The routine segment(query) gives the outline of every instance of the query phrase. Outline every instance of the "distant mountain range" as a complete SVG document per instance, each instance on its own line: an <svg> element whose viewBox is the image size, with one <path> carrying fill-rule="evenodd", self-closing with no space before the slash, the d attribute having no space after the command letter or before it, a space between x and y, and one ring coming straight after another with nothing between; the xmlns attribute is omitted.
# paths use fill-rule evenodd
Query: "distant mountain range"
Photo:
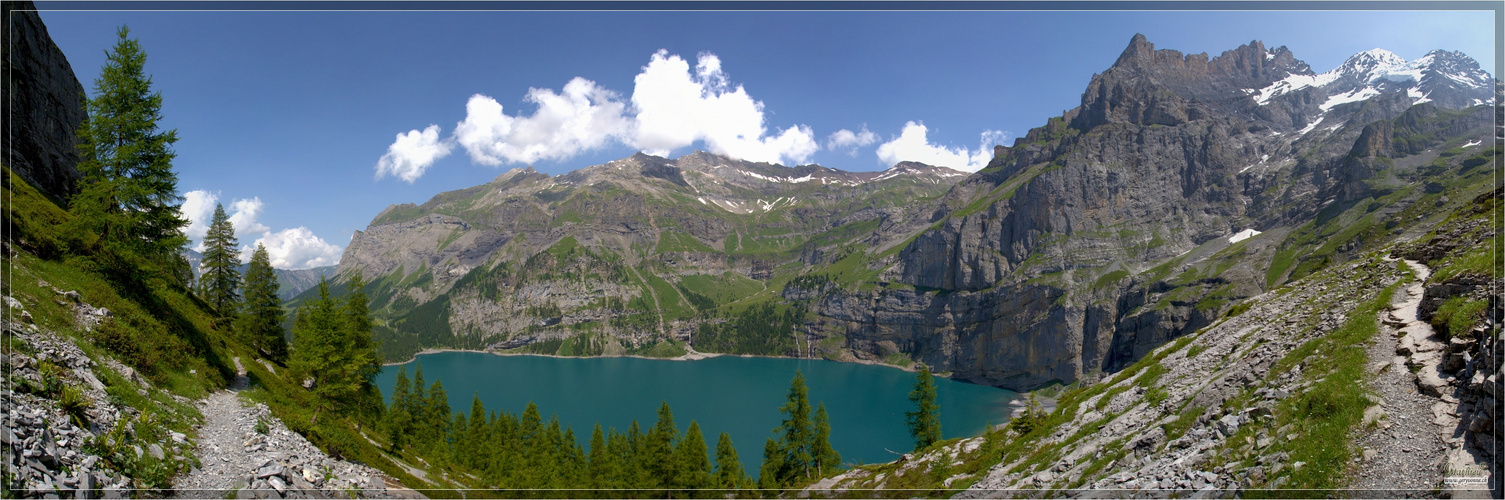
<svg viewBox="0 0 1505 500"><path fill-rule="evenodd" d="M1435 51L1410 63L1380 49L1357 54L1333 71L1317 74L1284 47L1268 49L1258 40L1213 57L1156 49L1142 36L1135 36L1113 66L1089 81L1080 105L996 151L988 166L973 175L910 162L882 172L846 172L813 165L793 167L749 162L699 152L676 159L639 155L557 176L516 168L481 186L439 194L422 205L392 205L353 237L337 273L367 275L386 356L397 360L425 347L521 349L537 352L588 344L609 355L676 338L704 351L925 363L956 378L1017 389L1082 379L1126 366L1155 347L1212 322L1241 300L1358 254L1488 186L1486 169L1476 168L1488 155L1498 86L1462 53Z"/></svg>

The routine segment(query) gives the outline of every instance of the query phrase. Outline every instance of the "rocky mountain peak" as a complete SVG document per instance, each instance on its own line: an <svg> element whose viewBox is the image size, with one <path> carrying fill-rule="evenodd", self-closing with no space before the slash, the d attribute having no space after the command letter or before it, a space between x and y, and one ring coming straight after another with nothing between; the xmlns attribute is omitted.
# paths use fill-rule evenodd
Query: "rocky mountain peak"
<svg viewBox="0 0 1505 500"><path fill-rule="evenodd" d="M1132 67L1153 60L1155 49L1153 44L1149 42L1143 34L1136 33L1131 39L1128 45L1115 62L1113 68L1126 67Z"/></svg>

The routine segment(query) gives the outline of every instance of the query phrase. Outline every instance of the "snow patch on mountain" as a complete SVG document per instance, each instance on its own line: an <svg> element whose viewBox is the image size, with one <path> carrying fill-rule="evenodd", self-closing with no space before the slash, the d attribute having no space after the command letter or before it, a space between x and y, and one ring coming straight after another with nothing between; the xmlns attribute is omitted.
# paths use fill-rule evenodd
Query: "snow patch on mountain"
<svg viewBox="0 0 1505 500"><path fill-rule="evenodd" d="M1228 240L1230 244L1236 243L1257 235L1262 233L1261 232L1251 228L1239 232L1229 237Z"/></svg>
<svg viewBox="0 0 1505 500"><path fill-rule="evenodd" d="M1363 101L1381 93L1373 87L1364 87L1347 93L1330 96L1323 104L1319 105L1320 109L1325 112L1338 105L1351 102Z"/></svg>
<svg viewBox="0 0 1505 500"><path fill-rule="evenodd" d="M742 170L741 173L759 179L771 182L784 183L801 183L813 180L813 176L808 174L804 176L796 178L786 177L780 177L766 176L753 172Z"/></svg>
<svg viewBox="0 0 1505 500"><path fill-rule="evenodd" d="M1309 87L1323 87L1331 83L1340 76L1335 71L1316 75L1293 74L1266 87L1252 92L1256 103L1262 106L1267 105L1272 98Z"/></svg>
<svg viewBox="0 0 1505 500"><path fill-rule="evenodd" d="M1310 123L1304 128L1297 132L1298 135L1304 135L1310 132L1315 129L1317 125L1321 123L1325 117L1325 113L1318 116L1318 118Z"/></svg>

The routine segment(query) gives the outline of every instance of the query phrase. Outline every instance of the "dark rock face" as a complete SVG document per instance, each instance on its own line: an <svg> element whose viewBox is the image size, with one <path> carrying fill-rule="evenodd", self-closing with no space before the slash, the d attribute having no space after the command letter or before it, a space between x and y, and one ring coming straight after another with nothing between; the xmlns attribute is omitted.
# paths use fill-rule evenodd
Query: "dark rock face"
<svg viewBox="0 0 1505 500"><path fill-rule="evenodd" d="M50 38L32 2L6 2L2 21L6 35L2 72L6 75L5 99L8 122L4 162L11 170L53 198L63 200L76 190L79 174L76 169L78 157L75 147L78 128L87 116L84 104L84 89L73 72L65 56Z"/></svg>

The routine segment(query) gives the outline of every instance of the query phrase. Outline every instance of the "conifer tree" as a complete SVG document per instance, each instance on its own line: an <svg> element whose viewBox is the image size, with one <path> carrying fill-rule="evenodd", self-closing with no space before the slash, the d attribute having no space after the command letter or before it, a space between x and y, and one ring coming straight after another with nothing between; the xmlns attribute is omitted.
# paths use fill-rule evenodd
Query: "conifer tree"
<svg viewBox="0 0 1505 500"><path fill-rule="evenodd" d="M671 486L673 481L675 465L674 460L674 447L679 437L669 405L664 401L658 411L658 421L650 430L647 436L643 452L643 462L651 483L655 487L664 487Z"/></svg>
<svg viewBox="0 0 1505 500"><path fill-rule="evenodd" d="M606 460L605 464L602 468L604 477L609 478L603 482L602 487L619 489L633 487L637 484L634 478L631 467L632 461L631 445L628 441L627 436L612 429L608 432Z"/></svg>
<svg viewBox="0 0 1505 500"><path fill-rule="evenodd" d="M607 481L606 472L608 458L605 438L600 424L596 423L591 437L588 464L589 486L593 488L604 488Z"/></svg>
<svg viewBox="0 0 1505 500"><path fill-rule="evenodd" d="M763 489L776 489L783 486L780 476L780 472L783 468L783 455L780 450L780 445L773 438L766 439L762 464L760 468L759 487Z"/></svg>
<svg viewBox="0 0 1505 500"><path fill-rule="evenodd" d="M282 323L285 313L277 295L279 287L265 247L258 242L245 275L244 294L244 306L242 311L243 329L247 338L251 341L253 346L270 359L280 362L286 360L287 352L287 343Z"/></svg>
<svg viewBox="0 0 1505 500"><path fill-rule="evenodd" d="M359 365L360 376L369 379L381 371L381 363L375 352L375 344L372 338L372 324L369 311L369 300L364 291L366 284L361 274L357 271L346 281L346 287L349 291L346 297L345 309L347 333L350 337L353 350L358 354L359 358L353 361Z"/></svg>
<svg viewBox="0 0 1505 500"><path fill-rule="evenodd" d="M469 424L465 413L461 412L453 412L453 418L449 424L449 431L446 435L442 436L442 440L446 449L450 452L451 463L465 464L469 458L465 453L469 450L465 450L463 445L464 437L468 435L469 431Z"/></svg>
<svg viewBox="0 0 1505 500"><path fill-rule="evenodd" d="M692 421L684 436L675 448L675 479L672 486L680 490L694 490L707 488L711 486L710 477L711 467L707 453L707 446L697 422Z"/></svg>
<svg viewBox="0 0 1505 500"><path fill-rule="evenodd" d="M410 402L409 387L410 382L406 374L405 367L400 367L394 381L391 401L383 418L388 438L394 452L399 451L407 444L411 423L411 415L409 411Z"/></svg>
<svg viewBox="0 0 1505 500"><path fill-rule="evenodd" d="M628 447L628 458L623 464L623 473L629 486L635 488L646 488L651 486L652 479L649 475L645 455L647 437L641 432L641 428L637 420L633 419L630 425L626 440Z"/></svg>
<svg viewBox="0 0 1505 500"><path fill-rule="evenodd" d="M939 407L936 401L937 397L937 389L931 371L927 365L920 364L916 376L916 385L908 397L916 406L916 411L906 412L907 421L911 434L915 439L915 451L920 451L941 439L941 426L939 418Z"/></svg>
<svg viewBox="0 0 1505 500"><path fill-rule="evenodd" d="M406 400L408 413L412 420L414 427L420 426L427 422L426 407L427 400L425 381L423 373L423 368L421 364L417 364L412 382L412 391L410 395Z"/></svg>
<svg viewBox="0 0 1505 500"><path fill-rule="evenodd" d="M779 410L786 416L777 430L781 435L780 452L782 459L778 479L781 484L788 484L794 480L808 478L812 473L814 432L810 421L811 410L808 398L808 390L801 372L797 371L788 393L788 400Z"/></svg>
<svg viewBox="0 0 1505 500"><path fill-rule="evenodd" d="M117 30L118 42L106 55L107 60L94 84L95 96L86 102L88 117L79 130L80 139L78 168L83 177L80 194L72 207L77 223L99 237L98 243L136 253L169 269L178 267L181 250L187 241L181 231L189 223L179 211L182 201L177 191L177 178L170 165L176 156L171 147L177 140L176 130L160 131L156 123L161 119L162 95L151 90L151 79L144 71L146 56L138 41L129 37L129 29L123 25Z"/></svg>
<svg viewBox="0 0 1505 500"><path fill-rule="evenodd" d="M714 488L731 489L741 489L749 487L750 480L741 464L736 450L728 433L722 432L719 437L716 448L716 462L715 475L713 482Z"/></svg>
<svg viewBox="0 0 1505 500"><path fill-rule="evenodd" d="M531 401L524 410L520 423L518 435L521 440L526 443L532 442L538 440L543 430L541 416L536 405Z"/></svg>
<svg viewBox="0 0 1505 500"><path fill-rule="evenodd" d="M815 431L812 449L815 462L817 475L823 476L839 467L841 462L840 454L829 443L830 427L828 416L825 406L821 403L816 412L814 418Z"/></svg>
<svg viewBox="0 0 1505 500"><path fill-rule="evenodd" d="M359 341L352 337L357 334L348 325L348 318L329 295L328 283L321 279L315 299L300 306L294 333L295 341L292 364L293 372L311 382L310 389L318 397L311 423L316 422L321 410L339 408L349 403L352 398L370 387L371 380L366 367L374 353L371 349L356 349ZM448 418L447 410L442 418Z"/></svg>
<svg viewBox="0 0 1505 500"><path fill-rule="evenodd" d="M223 316L231 315L240 294L241 276L237 269L241 264L236 236L234 230L222 205L217 203L204 242L204 250L202 263L203 271L202 279L207 296L203 298Z"/></svg>
<svg viewBox="0 0 1505 500"><path fill-rule="evenodd" d="M436 380L430 388L426 406L427 420L424 424L423 435L431 444L437 447L442 446L449 429L451 414L447 394L443 387L442 380Z"/></svg>
<svg viewBox="0 0 1505 500"><path fill-rule="evenodd" d="M485 445L489 440L490 426L487 420L487 414L477 392L473 397L473 401L470 413L468 433L463 440L464 445L460 448L464 450L465 459L464 465L476 469L481 469L489 460L490 449Z"/></svg>

